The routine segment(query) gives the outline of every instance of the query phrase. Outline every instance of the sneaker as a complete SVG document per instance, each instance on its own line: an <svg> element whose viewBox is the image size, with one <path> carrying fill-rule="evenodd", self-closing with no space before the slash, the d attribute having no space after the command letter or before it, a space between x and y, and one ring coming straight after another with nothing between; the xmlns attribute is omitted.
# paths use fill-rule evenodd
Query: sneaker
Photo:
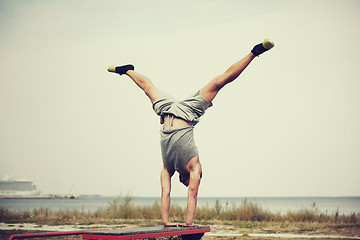
<svg viewBox="0 0 360 240"><path fill-rule="evenodd" d="M263 42L255 46L254 47L251 52L256 56L258 56L263 53L274 47L274 43L270 40L269 39L265 39Z"/></svg>
<svg viewBox="0 0 360 240"><path fill-rule="evenodd" d="M130 64L126 65L120 66L115 65L109 66L107 70L110 72L116 73L121 75L126 74L126 72L130 70L134 70L134 66Z"/></svg>

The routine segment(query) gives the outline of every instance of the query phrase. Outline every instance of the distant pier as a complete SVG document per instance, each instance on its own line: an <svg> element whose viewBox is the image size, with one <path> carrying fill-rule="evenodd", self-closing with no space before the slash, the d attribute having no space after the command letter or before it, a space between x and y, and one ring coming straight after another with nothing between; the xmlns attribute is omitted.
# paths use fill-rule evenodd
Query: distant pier
<svg viewBox="0 0 360 240"><path fill-rule="evenodd" d="M74 195L55 195L51 194L49 195L0 195L0 199L77 199L82 198Z"/></svg>

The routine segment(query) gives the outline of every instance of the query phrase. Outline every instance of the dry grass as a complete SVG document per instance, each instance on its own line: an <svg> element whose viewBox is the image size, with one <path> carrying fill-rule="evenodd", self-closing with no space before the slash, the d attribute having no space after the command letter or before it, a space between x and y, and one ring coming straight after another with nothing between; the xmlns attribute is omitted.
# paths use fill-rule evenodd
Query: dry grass
<svg viewBox="0 0 360 240"><path fill-rule="evenodd" d="M241 204L237 205L235 203L222 206L218 200L214 207L204 206L197 209L195 217L196 224L212 225L212 231L219 232L248 234L253 233L283 233L306 234L331 234L349 236L360 236L360 213L355 213L348 215L332 214L325 214L320 212L316 209L304 209L294 212L289 212L282 215L273 213L265 210L258 204L250 202L245 199ZM83 225L84 228L89 228L90 224L114 225L118 227L130 225L136 227L140 227L161 225L160 207L160 203L155 202L150 206L133 206L131 197L126 196L112 199L106 208L98 210L94 212L88 212L72 210L64 210L54 211L44 208L36 209L32 211L12 211L5 209L0 209L0 222L9 223L33 223L47 225ZM172 221L184 222L185 208L173 205L170 210L170 216ZM220 238L208 236L202 239L241 239L235 236L233 237L222 237ZM5 231L1 231L1 234L9 234ZM67 238L70 239L80 239L78 238Z"/></svg>
<svg viewBox="0 0 360 240"><path fill-rule="evenodd" d="M6 209L0 209L0 222L37 222L42 221L51 222L51 224L70 222L73 220L77 220L86 224L90 224L101 219L146 219L161 220L160 209L160 203L156 201L150 206L133 206L131 196L113 198L109 203L107 208L103 209L99 208L96 212L89 212L73 210L63 210L53 211L45 208L35 209L32 211L13 211ZM250 202L246 199L239 205L232 203L229 207L229 203L224 207L217 200L214 207L205 206L199 207L196 211L195 218L197 221L204 222L216 220L223 221L233 221L278 222L315 222L324 223L351 224L360 225L360 213L353 213L348 215L336 213L334 214L327 214L320 212L316 209L301 209L295 212L289 212L285 214L275 214L262 208L259 204ZM185 215L186 209L173 204L170 209L170 216L173 221L183 221Z"/></svg>

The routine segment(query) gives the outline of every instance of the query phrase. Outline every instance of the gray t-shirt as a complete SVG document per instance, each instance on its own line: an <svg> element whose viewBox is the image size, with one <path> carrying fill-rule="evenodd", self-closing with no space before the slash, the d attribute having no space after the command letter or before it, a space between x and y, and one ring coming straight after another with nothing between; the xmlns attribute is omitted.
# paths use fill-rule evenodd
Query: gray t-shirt
<svg viewBox="0 0 360 240"><path fill-rule="evenodd" d="M198 150L195 144L193 131L194 125L189 125L184 127L170 130L165 130L161 129L160 131L161 141L160 139L162 156L165 165L170 173L172 173L176 170L185 170L188 162L194 157L198 154Z"/></svg>

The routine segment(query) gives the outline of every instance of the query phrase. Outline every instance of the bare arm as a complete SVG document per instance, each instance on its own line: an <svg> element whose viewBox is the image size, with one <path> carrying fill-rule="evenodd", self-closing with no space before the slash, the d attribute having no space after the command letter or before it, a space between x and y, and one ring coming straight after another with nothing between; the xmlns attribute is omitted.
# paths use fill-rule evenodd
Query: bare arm
<svg viewBox="0 0 360 240"><path fill-rule="evenodd" d="M162 168L161 175L161 185L162 189L161 204L161 215L164 226L176 226L179 224L169 222L169 215L170 203L171 197L170 199L171 185L171 176L166 167L165 166Z"/></svg>
<svg viewBox="0 0 360 240"><path fill-rule="evenodd" d="M201 165L199 161L198 160L191 169L190 172L190 177L188 189L188 193L187 212L186 217L185 226L192 226L193 224L193 220L196 208L198 191L200 183L201 177Z"/></svg>

